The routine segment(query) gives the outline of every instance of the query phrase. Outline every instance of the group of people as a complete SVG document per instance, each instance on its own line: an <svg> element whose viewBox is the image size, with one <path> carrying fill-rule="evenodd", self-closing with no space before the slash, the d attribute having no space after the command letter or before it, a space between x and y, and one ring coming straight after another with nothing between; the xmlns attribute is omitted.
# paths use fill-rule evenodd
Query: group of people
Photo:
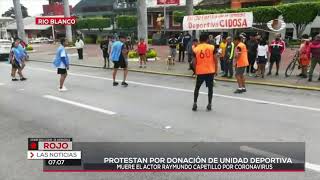
<svg viewBox="0 0 320 180"><path fill-rule="evenodd" d="M210 43L208 34L200 34L200 43L194 38L192 48L194 58L193 59L193 63L195 74L197 75L196 79L196 83L194 93L194 101L192 109L193 111L197 111L197 102L201 85L205 82L208 89L208 101L207 110L210 111L212 107L212 102L214 79L218 72L218 59L222 53L219 49ZM243 37L237 36L239 37L235 37L233 42L231 37L226 38L226 50L224 55L231 65L231 71L234 63L235 69L235 74L238 84L238 89L233 93L242 93L246 92L245 79L244 74L247 66L249 66L248 55L248 51L246 46L243 42ZM233 62L233 56L236 60Z"/></svg>
<svg viewBox="0 0 320 180"><path fill-rule="evenodd" d="M116 80L117 72L119 68L123 68L124 72L123 80L121 84L122 86L127 87L128 85L126 82L128 71L128 56L129 48L127 44L127 37L123 35L119 35L117 41L110 36L106 37L105 41L101 42L100 48L103 52L104 62L104 68L106 68L108 61L108 67L110 66L109 61L110 60L114 63L113 72L113 86L117 86L120 84ZM62 92L68 90L64 85L68 72L70 66L70 62L69 57L65 49L68 43L63 37L60 41L60 45L57 50L53 63L57 70L57 72L60 76L60 82L58 90Z"/></svg>

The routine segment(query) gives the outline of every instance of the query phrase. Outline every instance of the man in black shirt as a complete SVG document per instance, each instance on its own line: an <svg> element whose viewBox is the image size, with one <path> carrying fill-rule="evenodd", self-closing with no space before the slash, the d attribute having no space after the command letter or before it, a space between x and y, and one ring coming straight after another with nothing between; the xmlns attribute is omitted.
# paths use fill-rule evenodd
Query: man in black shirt
<svg viewBox="0 0 320 180"><path fill-rule="evenodd" d="M108 59L108 68L110 67L109 58L109 42L111 41L111 37L109 36L107 37L106 35L104 42L103 40L100 44L100 47L103 53L104 63L104 64L103 68L106 69L106 63Z"/></svg>
<svg viewBox="0 0 320 180"><path fill-rule="evenodd" d="M255 71L254 66L257 55L258 42L257 41L254 35L250 35L250 39L246 42L246 44L248 51L248 55L249 65L246 70L246 72L251 74L255 73Z"/></svg>

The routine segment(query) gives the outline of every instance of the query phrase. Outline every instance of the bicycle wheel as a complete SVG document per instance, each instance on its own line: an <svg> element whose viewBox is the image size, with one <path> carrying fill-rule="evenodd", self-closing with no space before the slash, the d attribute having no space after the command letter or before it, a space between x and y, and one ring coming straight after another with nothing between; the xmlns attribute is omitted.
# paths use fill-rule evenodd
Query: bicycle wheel
<svg viewBox="0 0 320 180"><path fill-rule="evenodd" d="M292 75L295 70L295 68L297 64L297 59L295 59L291 62L290 63L287 67L285 73L285 77L288 77Z"/></svg>

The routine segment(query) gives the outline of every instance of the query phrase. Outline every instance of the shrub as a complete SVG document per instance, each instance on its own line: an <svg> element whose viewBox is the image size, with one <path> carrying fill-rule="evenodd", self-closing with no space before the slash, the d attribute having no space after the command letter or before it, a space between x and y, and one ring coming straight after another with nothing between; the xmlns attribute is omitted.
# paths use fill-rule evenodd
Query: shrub
<svg viewBox="0 0 320 180"><path fill-rule="evenodd" d="M33 47L32 46L28 44L26 48L26 51L33 51Z"/></svg>
<svg viewBox="0 0 320 180"><path fill-rule="evenodd" d="M89 36L88 36L84 38L84 43L87 44L95 44L96 43L94 38Z"/></svg>
<svg viewBox="0 0 320 180"><path fill-rule="evenodd" d="M99 29L101 32L103 28L107 28L111 26L111 19L109 18L84 18L82 19L78 19L77 21L77 25L76 25L78 29L90 29L88 30L95 28Z"/></svg>
<svg viewBox="0 0 320 180"><path fill-rule="evenodd" d="M117 20L117 26L122 29L129 29L136 28L137 26L137 18L138 17L134 16L121 15L116 18Z"/></svg>
<svg viewBox="0 0 320 180"><path fill-rule="evenodd" d="M153 40L152 39L148 39L148 44L152 44L153 42Z"/></svg>
<svg viewBox="0 0 320 180"><path fill-rule="evenodd" d="M149 49L147 53L147 58L156 58L157 56L157 52L153 49Z"/></svg>
<svg viewBox="0 0 320 180"><path fill-rule="evenodd" d="M137 52L135 51L129 51L128 56L130 58L138 58L139 57Z"/></svg>

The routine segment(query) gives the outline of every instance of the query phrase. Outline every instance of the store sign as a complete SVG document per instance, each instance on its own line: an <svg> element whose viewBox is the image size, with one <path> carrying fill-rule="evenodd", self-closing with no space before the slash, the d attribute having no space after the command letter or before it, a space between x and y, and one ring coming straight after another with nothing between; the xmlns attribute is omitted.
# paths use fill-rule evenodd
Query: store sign
<svg viewBox="0 0 320 180"><path fill-rule="evenodd" d="M251 12L244 12L242 13L236 13L216 14L196 15L188 16L184 16L183 23L183 29L184 31L193 30L200 30L221 29L233 29L244 28L248 28L252 27L253 21L253 13Z"/></svg>
<svg viewBox="0 0 320 180"><path fill-rule="evenodd" d="M177 5L178 4L179 5L180 4L180 0L157 0L157 5L175 5L173 4Z"/></svg>

